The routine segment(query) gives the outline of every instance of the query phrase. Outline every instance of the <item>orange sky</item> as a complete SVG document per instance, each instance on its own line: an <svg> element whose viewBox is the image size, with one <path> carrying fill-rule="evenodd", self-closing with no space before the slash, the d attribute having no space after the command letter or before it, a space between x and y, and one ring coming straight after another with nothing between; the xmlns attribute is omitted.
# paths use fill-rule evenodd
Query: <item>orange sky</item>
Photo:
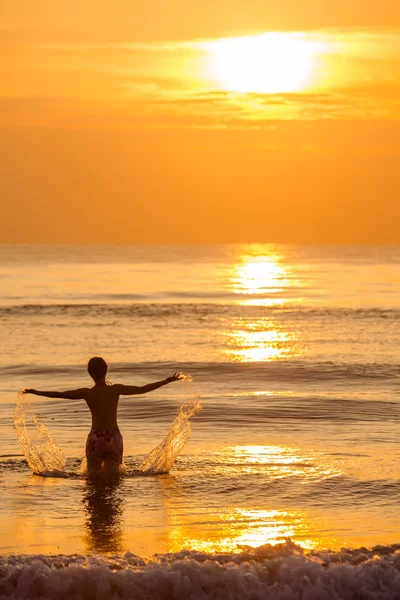
<svg viewBox="0 0 400 600"><path fill-rule="evenodd" d="M249 241L400 243L399 210L400 168L400 5L394 0L384 2L284 0L280 2L222 0L185 2L181 0L130 0L67 2L17 0L2 7L0 83L0 176L3 205L0 242L119 243L152 242L171 243Z"/></svg>

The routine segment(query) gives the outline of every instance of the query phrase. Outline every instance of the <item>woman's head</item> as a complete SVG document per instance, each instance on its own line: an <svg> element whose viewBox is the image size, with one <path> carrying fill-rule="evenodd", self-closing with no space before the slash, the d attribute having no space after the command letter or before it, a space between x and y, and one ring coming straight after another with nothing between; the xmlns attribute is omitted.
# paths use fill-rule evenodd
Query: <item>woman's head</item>
<svg viewBox="0 0 400 600"><path fill-rule="evenodd" d="M100 357L92 357L88 363L88 371L90 376L95 380L102 380L106 378L108 366L104 359Z"/></svg>

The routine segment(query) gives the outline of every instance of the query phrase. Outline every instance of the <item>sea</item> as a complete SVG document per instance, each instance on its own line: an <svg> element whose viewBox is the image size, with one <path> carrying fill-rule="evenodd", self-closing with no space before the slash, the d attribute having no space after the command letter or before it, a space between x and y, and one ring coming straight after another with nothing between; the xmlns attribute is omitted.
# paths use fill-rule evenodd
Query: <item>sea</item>
<svg viewBox="0 0 400 600"><path fill-rule="evenodd" d="M235 244L194 246L115 246L0 245L0 600L25 598L90 599L301 599L400 599L400 354L400 246L305 246L274 244ZM119 424L124 440L126 475L115 481L92 481L85 475L83 458L91 417L84 401L51 399L19 393L24 388L62 391L91 386L86 364L91 356L102 356L109 364L109 381L140 386L182 372L188 377L147 394L119 399Z"/></svg>

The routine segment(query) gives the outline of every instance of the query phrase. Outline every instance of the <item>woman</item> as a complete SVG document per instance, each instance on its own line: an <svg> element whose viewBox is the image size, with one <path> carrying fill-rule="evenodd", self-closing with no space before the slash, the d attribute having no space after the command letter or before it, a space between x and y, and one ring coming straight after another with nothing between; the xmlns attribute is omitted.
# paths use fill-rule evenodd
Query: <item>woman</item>
<svg viewBox="0 0 400 600"><path fill-rule="evenodd" d="M108 474L119 474L123 461L123 439L117 424L117 409L120 395L135 395L147 393L174 381L181 379L182 375L178 373L161 381L139 387L120 384L112 384L106 380L108 367L106 361L100 357L92 357L88 363L88 371L94 382L94 386L90 388L84 388L63 392L41 391L26 388L23 392L50 398L71 399L84 399L89 407L92 417L92 427L87 439L86 448L86 453L88 474L97 474L103 470Z"/></svg>

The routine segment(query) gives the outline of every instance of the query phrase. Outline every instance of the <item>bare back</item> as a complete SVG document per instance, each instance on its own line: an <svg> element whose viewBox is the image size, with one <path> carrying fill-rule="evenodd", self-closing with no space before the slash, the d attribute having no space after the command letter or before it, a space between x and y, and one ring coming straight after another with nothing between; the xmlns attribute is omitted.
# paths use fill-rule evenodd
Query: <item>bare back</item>
<svg viewBox="0 0 400 600"><path fill-rule="evenodd" d="M91 388L82 388L70 390L64 392L52 391L41 391L30 388L26 388L24 392L46 397L73 400L84 399L89 407L92 417L92 429L99 429L118 430L117 417L118 402L120 395L130 396L148 393L183 377L180 373L175 373L174 375L163 380L141 386L137 386L120 384L108 385L106 381L106 368L105 373L97 379L92 375L95 385Z"/></svg>
<svg viewBox="0 0 400 600"><path fill-rule="evenodd" d="M92 418L92 429L118 429L117 418L117 412L119 397L118 385L96 384L92 388L87 389L87 393L85 395L85 400L91 412Z"/></svg>

